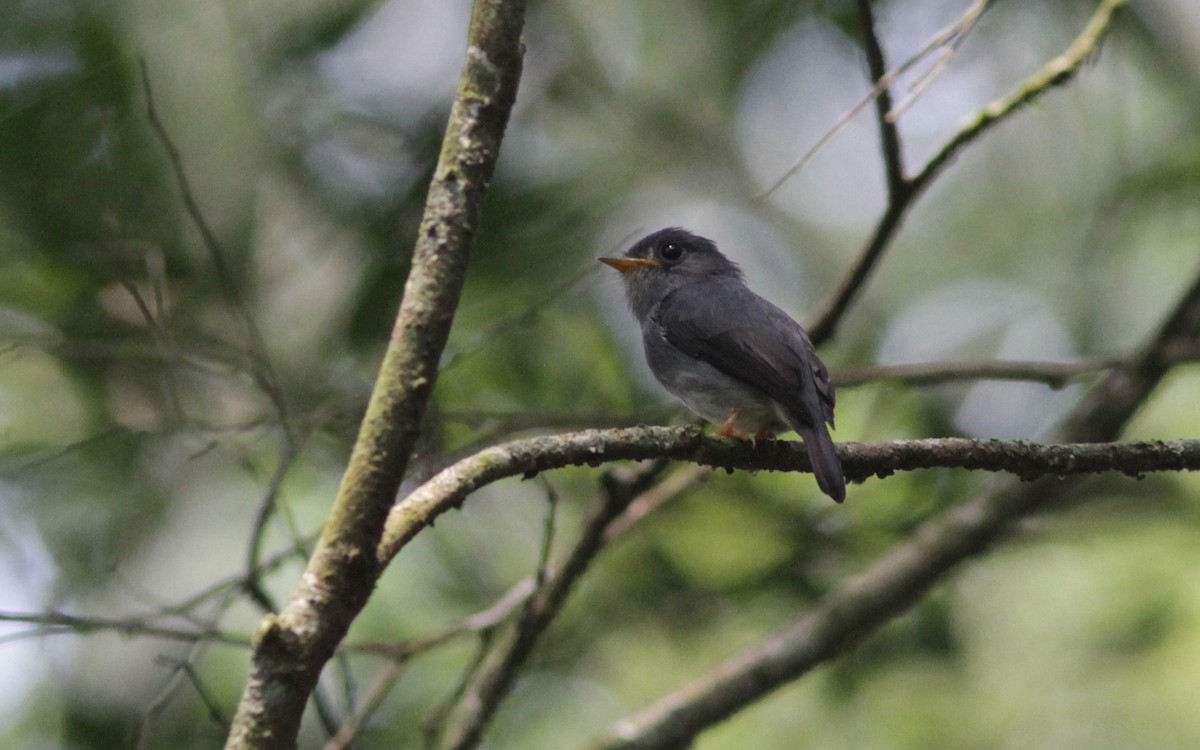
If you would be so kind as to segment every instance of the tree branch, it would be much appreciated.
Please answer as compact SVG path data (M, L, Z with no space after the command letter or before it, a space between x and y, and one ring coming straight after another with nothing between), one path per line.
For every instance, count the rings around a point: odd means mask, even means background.
M341 652L376 654L390 659L353 715L347 720L324 750L339 750L351 741L395 684L407 659L462 635L485 633L502 624L519 607L525 608L519 621L472 669L455 704L444 711L442 721L448 724L443 742L453 745L455 736L475 742L503 697L510 691L519 668L532 649L532 640L540 636L560 609L569 585L586 571L590 559L634 527L645 516L710 472L709 468L689 465L663 478L663 462L644 464L638 471L604 475L599 505L584 525L585 529L563 566L549 566L544 555L536 573L519 581L492 605L431 636L398 643L368 642L342 645ZM519 655L513 648L524 643ZM602 529L602 536L597 538L595 532ZM524 630L520 639L513 636Z
M160 624L156 621L159 617L132 617L114 618L79 616L56 612L26 613L22 612L0 611L0 622L28 624L36 627L32 630L14 633L0 637L0 644L19 639L58 634L86 635L96 633L117 633L127 636L143 636L192 643L203 642L242 647L249 645L247 639L214 628L174 627Z
M612 473L604 474L600 496L585 521L583 532L561 564L547 572L544 559L535 578L535 590L525 603L516 621L499 638L466 685L458 704L448 717L446 733L439 745L447 750L470 750L478 745L485 727L514 683L520 668L532 653L537 642L561 609L568 595L605 545L609 526L642 492L654 483L666 467L666 461L658 461L619 478Z
M934 385L954 382L988 380L1000 380L1042 383L1053 388L1060 388L1080 377L1120 367L1125 360L1115 357L1099 357L1072 362L1052 362L1013 360L1003 360L971 362L933 362L853 368L834 372L831 378L837 387L852 387L883 381L901 382L907 385ZM1187 358L1192 358L1195 353L1189 353Z
M782 441L742 441L705 436L700 427L645 427L595 430L517 440L498 445L464 459L441 471L392 509L377 555L383 565L420 531L447 510L458 507L475 490L509 476L531 477L541 472L570 466L597 465L615 461L666 458L726 469L812 472L802 442ZM848 479L856 481L919 469L950 468L1011 473L1027 481L1048 475L1061 477L1117 471L1135 477L1154 471L1200 470L1200 440L1179 440L1166 442L1041 444L1026 441L945 438L871 443L842 443L837 446Z
M832 126L783 174L766 190L758 196L756 200L764 200L773 194L789 180L803 169L812 158L871 103L908 71L935 51L944 50L947 45L956 48L970 31L991 0L977 0L958 20L936 34L919 50L898 66L877 79L873 87L846 113ZM887 114L887 120L895 121L895 109ZM943 53L941 60L947 59Z
M858 15L863 38L863 45L872 82L879 92L875 98L876 118L879 130L884 163L889 202L903 201L903 194L908 188L903 159L903 149L895 122L889 115L892 109L892 100L888 86L884 81L888 71L882 48L877 35L870 0L857 0Z
M251 373L259 387L270 400L277 411L286 440L292 439L288 405L265 342L246 301L229 261L227 252L205 217L188 180L182 156L157 112L147 65L144 59L139 59L139 66L148 122L167 154L186 213L199 233L203 245L209 253L219 286L233 310L235 319L242 329L247 351L252 364Z
M1126 0L1101 0L1100 4L1080 34L1061 56L1052 60L1008 95L989 104L973 116L970 121L952 136L918 173L904 182L904 189L892 195L885 210L860 257L808 328L811 340L818 346L832 337L840 320L869 279L913 203L963 148L973 142L982 134L1051 90L1070 81L1089 57L1096 51L1109 28L1114 13Z
M521 72L523 1L490 2L477 0L472 13L466 61L427 198L403 298L393 333L337 498L297 591L279 614L265 618L256 635L253 663L226 748L294 748L304 707L324 665L367 600L381 570L373 553L417 437L463 284L469 246L477 226L481 201L493 171Z

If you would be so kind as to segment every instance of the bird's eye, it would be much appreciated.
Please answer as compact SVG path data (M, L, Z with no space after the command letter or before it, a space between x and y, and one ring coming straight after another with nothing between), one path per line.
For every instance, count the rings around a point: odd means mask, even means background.
M661 247L660 254L665 260L672 261L678 260L683 254L683 248L679 245L675 243L668 243Z

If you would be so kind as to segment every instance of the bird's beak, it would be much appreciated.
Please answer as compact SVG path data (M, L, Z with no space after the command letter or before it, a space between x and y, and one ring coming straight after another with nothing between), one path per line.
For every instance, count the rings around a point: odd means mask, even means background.
M599 261L614 268L624 275L625 275L641 270L656 270L662 268L662 264L655 260L639 258L616 258L600 257Z

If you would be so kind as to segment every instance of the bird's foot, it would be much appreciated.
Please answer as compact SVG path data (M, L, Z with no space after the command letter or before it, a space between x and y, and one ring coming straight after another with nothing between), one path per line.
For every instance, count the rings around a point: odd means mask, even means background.
M750 438L749 434L743 432L737 429L735 425L738 417L738 413L735 409L718 429L715 434L719 437L743 440Z
M748 440L755 446L759 440L774 439L774 432L767 426L761 426L753 433L740 430L735 426L739 415L735 409L715 433L718 437Z

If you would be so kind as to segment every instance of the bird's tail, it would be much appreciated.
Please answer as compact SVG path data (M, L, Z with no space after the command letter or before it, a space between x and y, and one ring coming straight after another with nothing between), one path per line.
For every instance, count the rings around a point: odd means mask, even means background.
M796 430L803 440L809 456L815 478L821 491L840 504L845 498L846 492L843 468L830 434L824 424L819 424L814 427L805 426Z

